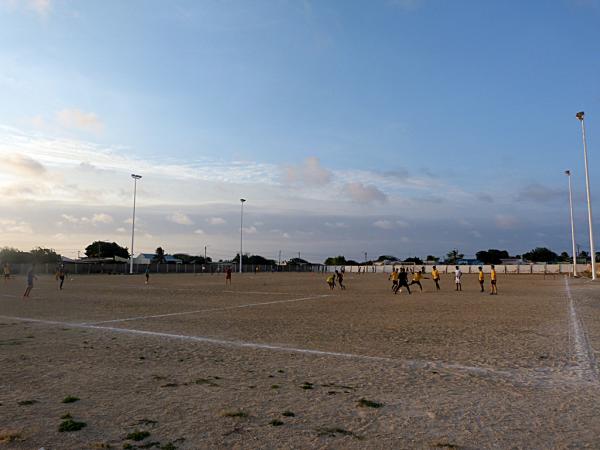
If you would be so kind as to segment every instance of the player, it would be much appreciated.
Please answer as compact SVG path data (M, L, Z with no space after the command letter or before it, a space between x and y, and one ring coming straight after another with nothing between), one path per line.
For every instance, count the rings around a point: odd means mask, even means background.
M62 290L65 279L65 271L64 266L61 265L58 270L57 275L57 280L59 280L60 281L59 286L59 290Z
M408 273L405 271L404 267L400 267L400 271L398 274L398 283L394 292L395 295L398 291L402 292L401 288L405 286L410 296L411 292L407 281L407 277Z
M434 265L432 269L432 278L435 283L436 287L436 290L440 290L440 286L439 283L440 279L440 275L438 270L435 265Z
M34 280L37 280L37 276L36 278L34 270L35 269L35 265L32 265L29 270L27 274L27 280L26 289L24 293L23 298L29 297L30 293L34 286Z
M145 283L146 285L149 284L150 273L150 269L149 265L148 265L145 270Z
M390 280L391 278L392 282L392 290L394 293L397 289L398 283L399 278L398 269L394 267L392 272L388 278Z
M480 286L480 292L484 292L484 275L483 270L481 266L479 266L478 269L479 270L478 275L478 279Z
M343 284L344 273L345 271L343 269L338 272L337 270L335 271L337 278L337 280L341 290L345 290L346 289L344 285Z
M7 263L5 263L3 269L4 277L4 281L7 282L10 278L10 265Z
M461 282L462 272L459 267L460 266L455 266L455 277L456 291L462 291L462 286Z
M231 267L227 267L226 272L226 286L227 284L231 285L232 279L232 272Z
M333 274L329 274L326 279L326 281L329 286L330 290L333 290L335 287L335 275Z
M494 265L491 265L491 272L490 276L491 282L491 290L490 295L496 295L498 294L497 289L497 276L496 272L495 267Z
M422 270L418 270L413 273L411 283L408 285L411 286L416 283L419 286L421 293L423 290L421 283L421 279L425 278L423 275L423 268Z

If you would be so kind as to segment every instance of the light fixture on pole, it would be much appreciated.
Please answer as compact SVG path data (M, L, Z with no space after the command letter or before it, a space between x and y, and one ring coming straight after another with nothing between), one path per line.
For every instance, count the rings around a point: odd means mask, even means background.
M132 228L131 248L130 269L130 274L133 274L133 268L134 248L134 244L135 222L136 200L137 180L142 178L142 175L131 174L131 176L134 180L134 188L133 205Z
M584 154L585 174L587 199L588 215L589 229L590 251L592 275L592 280L596 280L596 271L595 252L593 234L592 211L590 187L588 165L587 148L585 132L584 116L584 112L582 111L576 114L577 119L581 122Z
M239 265L239 272L242 273L242 259L243 239L243 210L244 202L246 202L246 199L242 198L240 199L241 205L241 212L240 233L240 244Z
M572 195L571 174L571 170L566 170L565 173L568 177L569 193L570 218L571 224L572 251L573 263L573 276L576 277L577 275L577 269L576 267L577 261L575 237L574 223L573 208Z

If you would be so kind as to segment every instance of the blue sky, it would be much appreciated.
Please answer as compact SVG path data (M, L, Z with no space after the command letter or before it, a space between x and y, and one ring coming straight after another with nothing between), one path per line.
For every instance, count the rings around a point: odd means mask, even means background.
M486 248L502 248L518 254L540 244L562 252L570 247L564 169L571 168L576 195L577 238L582 246L587 245L581 135L575 112L586 110L592 189L596 172L596 129L600 119L600 1L593 0L517 1L497 2L422 0L341 1L134 1L0 0L0 149L9 161L0 170L0 186L7 194L0 202L1 246L50 246L71 255L97 237L128 245L132 171L141 173L139 205L140 233L136 250L198 251L208 245L219 259L236 253L240 196L248 197L247 251L272 257L280 249L290 257L300 251L315 262L337 253L356 259L364 254L439 255L457 247L467 255Z

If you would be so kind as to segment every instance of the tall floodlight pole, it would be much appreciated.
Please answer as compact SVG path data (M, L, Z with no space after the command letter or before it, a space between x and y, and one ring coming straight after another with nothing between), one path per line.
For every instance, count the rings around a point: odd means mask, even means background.
M571 174L571 170L566 170L565 173L568 177L569 193L570 219L571 223L572 251L573 263L573 276L575 277L577 276L577 272L576 263L577 265L576 256L576 247L575 238L574 221L573 210L572 193Z
M244 202L246 202L246 199L242 198L240 199L241 205L241 211L240 232L240 245L239 266L239 272L242 273L242 260L243 240L243 210Z
M588 211L589 233L591 260L592 276L592 280L596 280L596 271L595 252L593 234L592 211L590 187L588 165L587 148L585 132L584 116L584 112L582 111L576 114L577 119L580 120L582 129L582 136L584 152L585 173L586 185L587 201Z
M130 274L133 274L133 270L134 246L135 221L136 202L137 180L142 178L142 175L131 174L131 176L134 180L134 188L133 205L132 228L131 248L130 269Z

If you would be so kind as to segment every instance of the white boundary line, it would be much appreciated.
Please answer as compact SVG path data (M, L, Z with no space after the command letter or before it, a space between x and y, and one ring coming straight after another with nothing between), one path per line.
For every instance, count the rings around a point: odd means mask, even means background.
M595 381L599 381L595 365L595 360L591 346L588 340L582 323L577 314L574 301L572 296L568 277L565 277L565 292L568 299L568 307L569 311L570 327L573 337L573 349L575 358L577 362L577 372L580 378L591 379Z
M497 369L442 362L421 360L405 360L386 357L364 355L349 353L290 347L285 346L241 341L224 340L202 336L186 335L131 329L87 324L8 316L0 315L0 319L11 320L75 328L96 330L124 334L165 338L203 343L221 346L276 351L318 356L326 356L365 361L396 363L407 369L436 370L451 370L475 374L481 376L492 376L509 379L515 381L522 381L524 376L528 379L533 378L522 373L520 378L518 372L513 369L497 370Z
M205 309L190 311L170 313L153 315L141 316L126 318L94 322L82 323L82 325L97 325L109 323L119 323L129 321L176 316L201 313L206 312L211 312L224 311L236 309L247 308L257 306L288 303L296 302L329 297L332 295L322 294L322 295L305 297L301 298L274 301L239 305L226 307Z
M249 291L242 291L224 290L226 291L221 291L225 293L248 294L252 294L271 295L289 295L292 293L282 292L269 292Z

